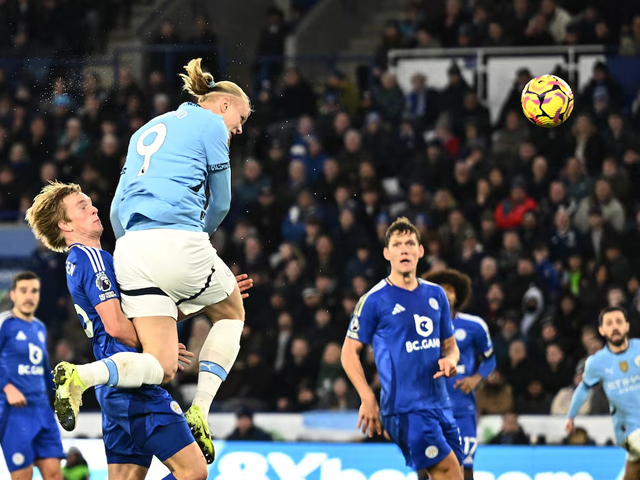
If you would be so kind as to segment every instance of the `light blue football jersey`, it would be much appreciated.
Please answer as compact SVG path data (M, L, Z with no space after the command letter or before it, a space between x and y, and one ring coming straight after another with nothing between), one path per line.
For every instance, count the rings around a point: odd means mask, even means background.
M194 103L186 102L176 110L156 117L143 126L131 137L126 160L111 208L111 220L117 239L128 230L143 230L159 228L214 232L229 211L231 198L231 178L229 158L229 134L222 117Z
M612 352L606 347L589 357L586 363L582 381L585 386L590 388L601 382L605 393L609 401L617 443L622 444L625 438L632 432L640 428L640 339L630 339L627 350L618 354Z
M438 361L441 357L441 342L454 336L454 330L450 316L450 307L444 291L440 286L420 279L417 288L411 291L393 285L389 280L385 278L360 299L356 307L347 333L347 337L372 346L381 386L380 412L382 416L451 407L444 377L432 378L439 370Z

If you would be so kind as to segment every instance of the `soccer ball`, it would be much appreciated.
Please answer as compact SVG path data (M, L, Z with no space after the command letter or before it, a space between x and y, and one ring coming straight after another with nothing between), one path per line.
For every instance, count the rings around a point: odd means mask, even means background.
M524 114L528 120L538 126L546 128L552 128L561 125L570 115L574 106L574 100L572 90L566 82L557 76L547 74L534 78L527 83L522 92L521 98L521 102Z

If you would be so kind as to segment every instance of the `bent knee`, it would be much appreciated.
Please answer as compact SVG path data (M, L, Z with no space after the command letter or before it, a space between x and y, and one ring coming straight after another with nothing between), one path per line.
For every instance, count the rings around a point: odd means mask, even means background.
M179 472L173 472L177 480L208 480L209 473L206 464L203 457L202 462L198 462L197 465L193 465L187 470Z

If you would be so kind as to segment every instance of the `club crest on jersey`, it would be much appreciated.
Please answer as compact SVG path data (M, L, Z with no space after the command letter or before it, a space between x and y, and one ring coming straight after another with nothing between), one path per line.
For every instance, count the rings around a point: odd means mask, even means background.
M429 305L435 310L439 310L439 305L438 300L432 297L432 298L429 299Z
M432 445L432 446L427 447L426 451L425 449L425 454L427 458L432 459L437 457L439 453L439 451L437 447Z
M455 337L457 341L462 341L466 339L467 335L466 331L463 329L456 329L455 332Z
M628 371L629 367L627 362L626 361L622 361L620 362L619 363L619 367L622 372L625 373Z
M96 287L100 290L104 292L111 290L112 287L111 282L105 272L98 272L96 275Z
M170 407L173 412L180 415L182 414L182 410L179 404L178 404L175 400L170 403Z

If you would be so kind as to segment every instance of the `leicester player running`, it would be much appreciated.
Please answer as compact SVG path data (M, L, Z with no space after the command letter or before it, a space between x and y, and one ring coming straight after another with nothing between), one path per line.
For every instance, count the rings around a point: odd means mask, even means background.
M103 435L110 479L144 480L154 454L173 472L164 479L192 480L205 480L208 475L205 459L195 441L179 406L165 390L156 385L140 386L147 383L145 378L122 374L135 367L135 363L148 361L149 353L138 353L136 348L139 344L135 330L120 308L119 294L111 255L101 249L100 240L103 228L89 197L73 184L52 183L42 190L27 213L27 220L37 237L49 248L55 251L69 250L66 266L68 288L85 332L92 342L94 355L98 361L88 365L77 365L78 375L92 385L98 385L96 395L102 410ZM67 397L60 397L58 388L56 399L56 410L68 411ZM188 362L187 353L176 346L176 357ZM56 377L64 376L67 370L55 368ZM57 385L65 385L64 378L55 378ZM88 386L83 383L79 383L82 392Z
M590 389L601 382L608 400L612 416L616 443L627 451L627 456L623 480L638 480L640 476L640 339L628 339L629 325L625 310L618 307L607 307L599 314L599 332L606 339L607 345L587 359L582 379L573 396L566 424L567 433L574 431L574 420L579 410L588 398Z
M455 422L444 378L455 375L459 356L446 295L441 286L416 278L417 262L425 254L416 227L405 218L399 218L387 229L384 256L391 264L391 273L360 299L355 309L342 350L342 365L361 398L358 427L371 435L382 432L382 427L400 448L408 465L417 471L420 478L430 478L434 480L462 480L462 451L459 431ZM367 383L360 359L360 354L365 344L372 344L379 377L382 388L379 408L373 392Z
M467 304L471 294L471 280L467 275L455 270L448 269L441 271L429 273L422 278L428 281L440 285L445 291L451 310L456 340L460 353L456 376L446 378L447 388L451 401L455 420L460 431L464 456L463 461L465 479L473 479L473 465L477 444L477 428L476 405L474 392L481 380L487 377L496 368L496 361L493 352L493 346L487 325L481 318L460 312Z
M10 297L14 304L14 309L0 313L0 443L12 480L32 480L34 463L39 470L44 480L62 480L60 459L65 457L60 437L60 432L49 402L47 391L52 391L53 387L47 351L47 333L45 325L33 315L39 304L41 283L39 277L34 272L21 272L12 279Z

